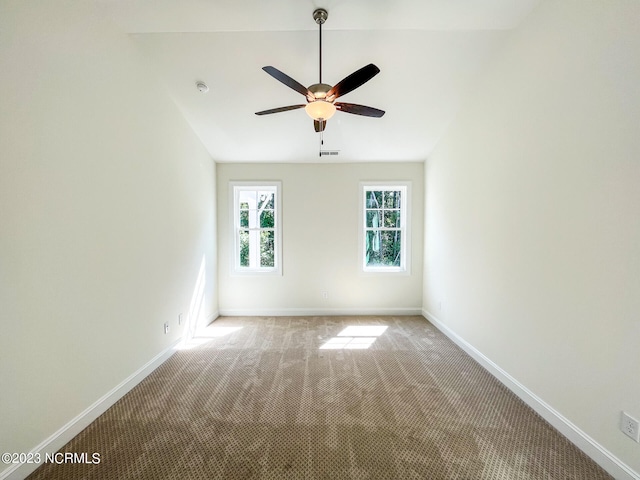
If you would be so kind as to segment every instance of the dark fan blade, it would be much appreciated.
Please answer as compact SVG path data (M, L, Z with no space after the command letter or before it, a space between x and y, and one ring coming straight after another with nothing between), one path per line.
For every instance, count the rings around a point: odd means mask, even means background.
M297 104L299 105L294 105L276 108L262 111L254 113L257 115L263 115L276 113L303 108L306 106L303 104Z
M313 97L313 96L306 87L301 84L284 73L272 66L266 66L262 69L270 75L287 86L303 95Z
M337 110L347 113L377 118L382 117L386 112L372 107L349 103L336 102L335 105Z
M368 81L380 72L379 68L373 64L369 64L353 73L342 80L337 84L331 88L327 94L327 97L334 96L334 99L344 95L354 90Z
M314 128L316 132L320 132L325 130L326 126L326 120L322 121L314 120Z

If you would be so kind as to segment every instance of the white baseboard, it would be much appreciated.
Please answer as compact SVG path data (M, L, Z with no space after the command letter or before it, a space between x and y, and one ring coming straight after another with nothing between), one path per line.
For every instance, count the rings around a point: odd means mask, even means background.
M423 309L422 315L486 369L490 373L580 449L617 480L640 480L640 475L562 415L514 378L429 312Z
M179 342L179 339L165 349L111 390L45 440L31 450L31 453L39 454L40 458L44 458L46 453L53 453L57 451L70 441L98 417L121 398L170 357L175 352L175 348ZM42 464L25 464L14 464L0 473L0 480L22 480L38 468Z
M297 308L271 309L267 308L263 309L220 309L219 316L325 316L348 315L378 315L382 316L387 315L422 315L422 308L406 307L399 308Z

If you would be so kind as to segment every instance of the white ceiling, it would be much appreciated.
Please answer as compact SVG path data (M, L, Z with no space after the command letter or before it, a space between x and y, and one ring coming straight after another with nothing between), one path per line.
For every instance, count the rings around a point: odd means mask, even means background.
M376 64L382 71L366 84L340 99L386 110L385 116L379 119L352 115L339 112L328 122L324 137L324 149L341 151L338 157L323 157L321 161L422 161L427 157L454 117L462 100L472 89L476 75L495 50L508 39L509 34L540 0L273 0L94 0L98 7L121 29L128 33L146 56L189 123L217 162L247 161L308 162L318 161L319 137L303 109L264 116L253 115L256 111L305 102L304 97L280 83L261 70L264 65L272 65L307 86L318 82L318 28L312 17L313 10L320 7L328 9L329 17L323 28L323 81L332 85L369 62ZM211 89L206 95L197 91L195 81L205 81Z

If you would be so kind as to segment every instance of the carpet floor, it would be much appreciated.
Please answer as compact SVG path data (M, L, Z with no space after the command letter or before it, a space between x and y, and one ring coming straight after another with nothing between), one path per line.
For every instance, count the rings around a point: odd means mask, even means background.
M346 479L463 479L537 480L542 479L607 479L611 477L421 316L335 316L327 317L221 317L207 329L194 349L180 350L59 451L100 453L99 464L45 464L27 478L31 480L50 479Z

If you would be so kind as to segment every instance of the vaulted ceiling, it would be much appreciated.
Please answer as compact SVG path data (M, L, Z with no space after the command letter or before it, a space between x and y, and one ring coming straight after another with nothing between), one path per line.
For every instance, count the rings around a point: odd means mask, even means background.
M257 117L256 111L305 102L304 97L267 75L261 68L270 64L307 86L318 82L318 27L311 16L316 8L326 8L330 14L323 28L323 81L332 85L369 62L377 65L382 72L358 89L342 97L341 101L363 104L387 111L384 117L377 119L338 112L326 125L323 150L339 150L339 156L323 157L321 161L422 161L428 156L458 111L465 96L473 93L475 79L495 51L508 41L510 32L533 10L538 0L275 0L94 0L97 6L122 30L130 34L187 120L217 162L319 162L320 139L304 109ZM194 84L203 80L209 87L208 93L200 93Z

